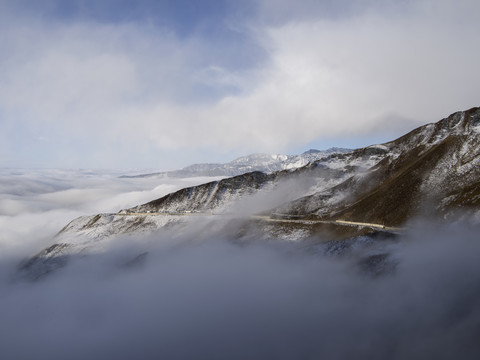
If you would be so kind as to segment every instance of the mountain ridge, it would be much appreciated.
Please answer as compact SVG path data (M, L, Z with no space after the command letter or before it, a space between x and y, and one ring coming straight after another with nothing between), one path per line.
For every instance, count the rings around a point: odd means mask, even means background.
M425 215L427 211L425 204L429 204L429 209L435 209L437 217L447 215L453 211L453 200L459 200L463 189L477 189L480 173L477 169L480 162L480 108L473 108L463 112L457 112L438 122L420 127L393 141L383 144L390 155L377 164L363 181L350 181L351 188L359 193L349 198L349 203L337 204L336 214L328 218L335 219L341 216L347 220L370 222L386 222L391 226L399 226L415 216ZM465 198L460 207L474 207L480 204L476 198L469 201ZM463 162L464 172L459 175L459 159ZM315 203L315 198L303 199L304 203ZM296 212L308 212L300 207ZM452 169L449 171L441 171L448 168ZM373 189L369 189L373 183Z
M27 263L30 269L52 268L63 265L66 254L98 251L109 241L120 235L153 232L168 228L179 229L195 220L209 227L216 221L228 221L237 215L241 219L232 229L232 238L252 236L263 239L275 239L321 241L325 238L343 240L367 236L380 232L387 234L418 217L429 217L444 221L457 219L466 216L480 222L480 108L477 107L454 113L440 121L419 127L392 141L341 153L336 152L311 162L302 167L267 173L256 171L179 190L141 205L121 210L115 214L100 214L73 219L57 236L54 245L38 254ZM261 212L262 216L250 216Z
M260 171L269 173L279 171L298 168L306 165L310 162L324 158L335 153L344 153L352 150L350 149L334 147L324 150L311 149L301 154L297 155L270 154L256 153L240 157L226 163L209 163L193 164L181 169L176 170L134 175L125 175L119 176L123 178L168 177L185 177L208 176L235 176L244 174L248 172Z

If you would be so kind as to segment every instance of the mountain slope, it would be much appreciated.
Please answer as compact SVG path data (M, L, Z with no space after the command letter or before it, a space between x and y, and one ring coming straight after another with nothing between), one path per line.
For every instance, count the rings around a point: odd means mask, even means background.
M131 176L122 176L123 178L166 177L186 177L209 176L237 176L249 172L253 172L257 171L269 173L285 170L300 168L311 162L325 158L333 154L340 154L352 151L348 149L334 147L326 150L317 150L311 149L299 155L261 154L253 154L238 158L230 162L223 164L211 163L213 164L194 164L181 169L165 172L161 172Z
M28 261L23 269L35 269L36 274L62 265L67 255L100 251L108 242L119 235L154 232L167 227L178 232L187 224L194 224L194 229L214 228L221 222L228 221L234 213L243 219L229 230L233 237L242 237L250 232L258 239L324 239L325 235L339 239L365 235L380 231L385 227L403 226L417 216L432 217L436 219L453 219L465 214L472 218L480 216L480 107L465 111L455 113L436 123L420 127L393 141L343 153L335 153L297 169L269 173L253 172L180 190L144 204L112 214L102 214L75 219L62 230L55 240L55 244ZM357 224L340 223L336 220L353 222Z
M461 209L466 210L479 207L480 153L480 111L478 107L462 112L458 112L436 123L418 128L396 140L382 145L386 152L385 158L367 172L353 177L346 182L327 191L308 196L276 210L284 214L298 214L322 216L331 219L341 219L363 222L386 224L393 226L401 225L416 216L422 215L441 216L447 217ZM344 194L342 198L335 199L336 194Z
M437 215L447 215L457 210L479 206L478 180L480 113L479 107L463 112L458 112L436 123L422 126L395 140L384 144L374 145L344 153L335 153L294 170L287 170L271 173L253 172L180 190L142 205L123 210L119 214L144 216L148 213L178 215L189 213L219 214L229 212L239 200L272 192L276 201L265 201L250 211L264 211L273 208L269 213L278 217L306 217L333 221L338 219L398 226L403 224L414 216L433 211ZM105 233L122 233L135 230L135 226L123 226L119 223ZM138 221L137 230L145 226ZM98 227L100 223L95 222L91 226Z

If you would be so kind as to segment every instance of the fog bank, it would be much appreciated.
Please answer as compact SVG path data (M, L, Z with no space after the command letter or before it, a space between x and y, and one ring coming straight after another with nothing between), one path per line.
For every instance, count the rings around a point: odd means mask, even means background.
M395 273L380 277L370 277L361 274L349 257L340 258L323 256L265 243L238 246L222 238L196 238L190 234L181 241L170 242L158 235L155 246L148 248L148 254L130 261L145 251L145 242L124 241L107 253L74 260L67 267L36 283L10 283L3 278L0 294L1 337L0 357L12 359L46 358L97 359L159 359L226 359L260 358L265 359L387 359L449 359L454 358L477 359L480 349L478 342L480 314L480 275L478 229L462 225L429 228L425 226L410 232L391 247L392 255L398 262Z
M480 352L478 340L480 333L480 273L478 227L464 223L442 225L417 222L399 238L368 247L354 246L342 256L334 256L316 244L279 241L256 241L254 231L252 241L232 241L238 229L235 224L207 223L198 218L181 231L164 231L145 237L121 237L112 242L104 253L72 258L67 266L36 282L14 281L19 260L52 243L52 236L75 216L113 210L186 184L181 182L162 184L149 180L120 180L110 174L89 174L82 177L77 173L8 173L4 170L0 179L1 198L0 220L2 229L0 247L0 359L7 359L200 359L445 359L477 359ZM365 249L380 254L389 253L388 258L394 265L394 271L377 277L367 274L358 266ZM239 212L248 213L259 205L275 200L266 197L239 204Z
M13 255L22 256L28 256L39 251L51 243L56 233L72 220L80 216L106 212L113 212L147 202L181 188L200 184L218 178L189 178L181 179L159 178L145 178L123 179L118 177L128 172L99 170L11 169L0 169L0 239L0 258Z

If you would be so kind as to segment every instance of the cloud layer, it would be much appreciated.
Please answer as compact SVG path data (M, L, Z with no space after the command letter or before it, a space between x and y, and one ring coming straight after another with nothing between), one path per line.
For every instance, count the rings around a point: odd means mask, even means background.
M200 238L188 236L174 244L160 234L150 239L158 246L151 246L145 262L134 267L124 265L146 249L130 239L106 254L78 259L54 275L34 284L0 282L0 304L2 345L0 355L5 358L29 359L33 356L54 359L115 358L170 359L201 358L218 359L273 358L277 359L308 358L349 359L422 359L426 358L447 359L457 356L463 359L474 359L478 356L479 278L477 229L436 228L413 231L398 244L393 254L400 262L396 272L381 279L361 276L349 259L333 259L269 245L236 246L221 237ZM3 273L7 273L6 261L2 261Z
M117 212L122 209L145 203L182 188L199 184L217 179L213 178L160 179L152 178L121 179L117 177L125 173L112 171L72 170L11 170L5 169L0 171L0 226L2 230L0 237L0 259L20 256L29 256L41 250L52 242L53 237L70 221L79 216L105 212Z
M15 359L47 358L52 359L133 359L186 359L190 358L229 359L261 358L290 359L324 358L329 359L452 359L477 359L479 351L478 336L480 283L478 228L467 224L442 225L419 223L395 241L381 241L373 248L352 247L353 251L340 258L324 255L321 247L306 248L307 243L252 241L239 244L234 235L243 232L233 224L192 221L192 227L173 233L166 231L147 236L118 238L107 246L104 253L74 258L67 266L37 282L14 281L19 260L51 244L53 235L73 217L90 212L111 211L140 202L200 179L176 179L171 183L158 184L158 179L119 179L116 172L70 171L34 171L2 170L0 180L0 223L2 230L0 241L0 358ZM390 256L398 265L392 274L372 278L359 272L358 257L365 251L390 251Z
M361 7L354 2L306 2L301 6L290 1L274 2L265 0L256 6L246 1L245 9L233 8L203 22L210 26L197 26L185 31L180 22L159 23L154 17L113 20L28 11L17 6L3 5L0 74L0 123L2 138L0 163L6 166L68 166L72 163L81 166L144 166L167 167L201 161L214 154L217 158L256 151L283 152L313 141L331 145L336 138L341 146L348 137L388 140L417 125L437 120L455 111L477 105L476 84L480 81L477 69L480 52L474 45L480 26L475 15L480 11L478 3L470 0L452 1L363 2ZM206 31L214 23L218 32Z

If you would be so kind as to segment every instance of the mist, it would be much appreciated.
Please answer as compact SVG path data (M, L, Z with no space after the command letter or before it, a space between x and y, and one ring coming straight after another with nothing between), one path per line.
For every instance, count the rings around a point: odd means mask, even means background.
M465 359L477 358L480 312L477 299L480 294L477 229L454 226L425 232L417 228L392 247L398 264L394 273L380 277L370 277L359 272L352 257L335 258L293 250L293 246L265 244L236 245L224 238L185 234L173 242L159 235L148 240L156 242L141 262L128 262L145 251L145 242L125 241L104 254L75 259L65 268L37 283L9 282L4 279L1 285L0 308L2 321L0 357L12 359L45 358L57 359L112 358L124 359L247 358L301 359L314 358L343 359L353 358L386 359L425 358L448 359L453 357Z
M21 252L12 251L13 242L4 242L0 266L0 359L29 359L33 358L68 359L189 359L311 359L427 359L477 359L480 352L478 340L480 333L480 275L478 226L462 223L441 225L418 221L399 237L372 242L367 239L353 243L262 241L254 229L239 238L238 231L246 226L241 220L204 220L195 218L181 231L170 229L148 235L123 236L109 243L104 252L86 256L73 256L67 266L35 282L21 281L15 278L20 254L32 255L40 243L46 243L52 224L42 231L41 221L70 210L65 216L88 208L87 202L66 200L59 205L45 200L29 202L39 195L67 190L56 181L47 180L38 191L38 182L34 181L17 193L25 210L9 216L14 221L1 224L3 232L14 234L14 227L22 227L22 220L34 215L38 224L25 224L25 240L17 229L15 240L26 242ZM375 275L362 270L362 260L367 254L385 254L394 266L391 271ZM337 245L346 250L336 254L330 250ZM113 177L107 182L113 186L117 181ZM144 192L153 191L145 183ZM110 204L118 207L117 199Z
M133 171L79 170L50 170L0 169L0 257L11 256L30 256L52 243L52 239L59 230L76 217L98 213L109 212L113 213L123 209L147 202L181 188L191 186L214 180L219 178L187 178L183 179L157 178L135 178L127 179L118 177Z

